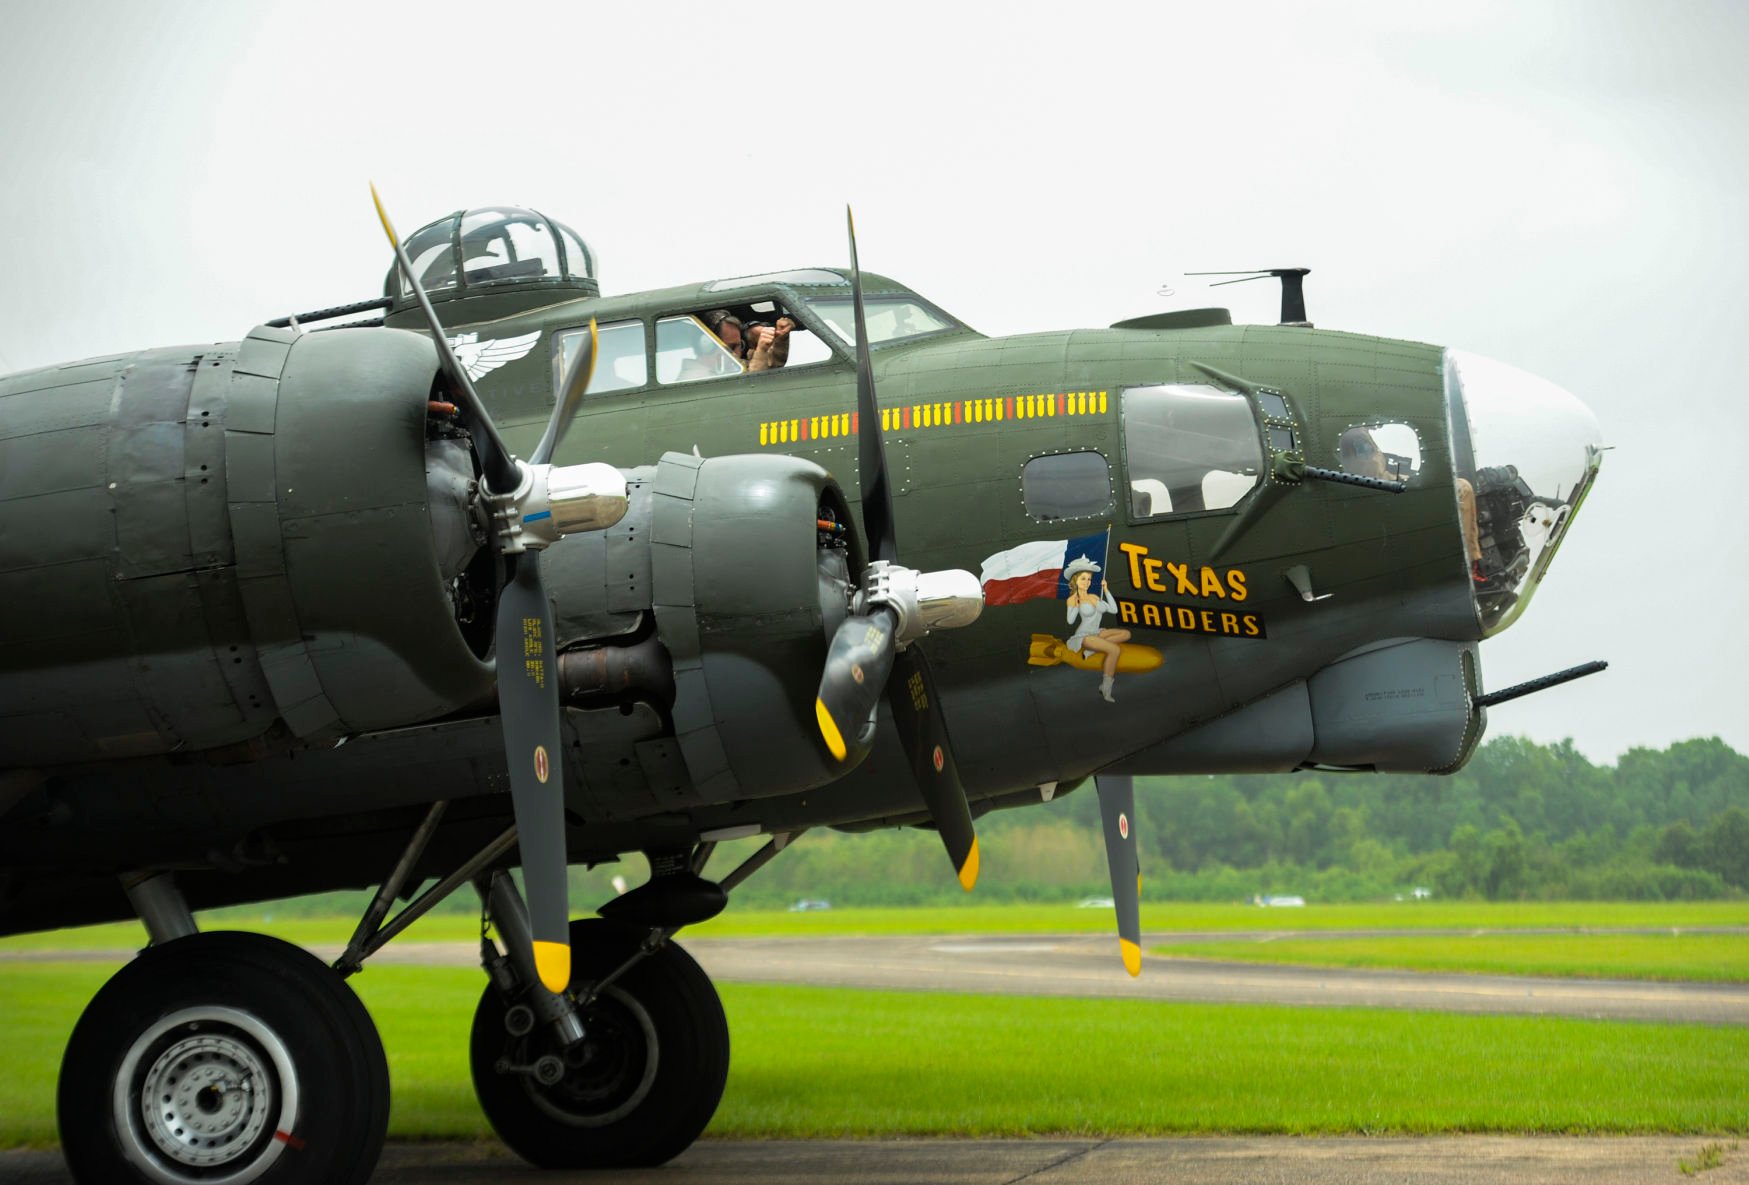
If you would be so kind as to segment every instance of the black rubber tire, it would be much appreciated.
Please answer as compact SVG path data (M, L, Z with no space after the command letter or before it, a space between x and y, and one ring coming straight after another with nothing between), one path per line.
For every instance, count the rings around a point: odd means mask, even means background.
M664 1163L689 1147L713 1117L722 1095L729 1063L729 1033L721 1003L707 975L687 953L670 942L617 979L582 1016L586 1038L576 1057L581 1059L555 1087L544 1087L527 1075L497 1073L499 1058L524 1066L555 1048L548 1026L538 1025L527 1037L512 1037L503 1022L514 1001L489 984L475 1012L469 1055L477 1097L493 1128L514 1152L538 1167L568 1169L652 1166ZM636 934L598 918L572 922L573 978L578 986L607 975L637 948ZM640 1096L639 1089L648 1066L646 1034L633 1006L644 1012L655 1035L655 1073Z
M173 1180L199 1181L238 1173L267 1161L253 1181L268 1185L364 1185L375 1167L387 1129L390 1095L388 1068L380 1038L364 1006L337 973L300 948L259 934L217 932L198 934L148 949L108 981L79 1018L63 1058L58 1091L58 1120L63 1153L76 1180L89 1185L155 1181L134 1160L152 1160ZM275 1083L280 1079L269 1047L227 1021L244 1013L277 1043L297 1087L298 1103L289 1125L281 1125L277 1109L232 1159L204 1167L181 1162L155 1146L139 1108L145 1080L178 1041L207 1034L258 1054ZM129 1077L129 1108L118 1116L113 1094L131 1050L140 1054ZM211 1015L180 1022L152 1040L146 1040L167 1018L191 1008Z

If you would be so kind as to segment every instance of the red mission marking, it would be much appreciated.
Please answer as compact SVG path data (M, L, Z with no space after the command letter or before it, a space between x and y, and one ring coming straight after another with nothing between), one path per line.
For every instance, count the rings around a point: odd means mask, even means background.
M954 414L953 423L957 425L963 423L963 414L967 404L963 401L954 403Z
M804 442L809 439L810 421L806 418L798 420L798 431L799 439Z
M1004 419L1014 419L1014 397L1010 396L1005 399Z

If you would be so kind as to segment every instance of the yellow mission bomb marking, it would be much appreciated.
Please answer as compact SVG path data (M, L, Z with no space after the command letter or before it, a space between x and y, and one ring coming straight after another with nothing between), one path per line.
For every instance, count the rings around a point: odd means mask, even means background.
M881 409L881 425L884 432L918 433L986 424L1063 417L1105 416L1110 406L1108 391L1052 392L919 403ZM759 422L757 428L759 445L764 448L856 436L858 429L857 413L842 412Z

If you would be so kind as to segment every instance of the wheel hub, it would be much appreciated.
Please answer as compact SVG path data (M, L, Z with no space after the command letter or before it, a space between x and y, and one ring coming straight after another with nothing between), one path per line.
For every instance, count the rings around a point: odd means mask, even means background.
M113 1104L117 1132L123 1135L123 1154L160 1185L182 1185L196 1181L219 1185L243 1185L258 1178L284 1152L285 1142L272 1138L280 1131L291 1132L297 1112L298 1084L288 1051L276 1033L251 1013L221 1005L186 1010L163 1018L143 1031L130 1047L117 1076Z
M543 1112L572 1127L596 1127L610 1125L632 1112L648 1095L659 1067L660 1051L654 1022L638 1000L611 986L597 1000L586 1016L586 1040L564 1051L564 1074L560 1081L545 1085L528 1082L530 1098Z
M271 1078L258 1055L245 1043L232 1037L204 1034L179 1040L159 1055L145 1075L140 1102L144 1130L158 1148L179 1163L195 1167L207 1167L225 1162L259 1137L266 1126L272 1102Z

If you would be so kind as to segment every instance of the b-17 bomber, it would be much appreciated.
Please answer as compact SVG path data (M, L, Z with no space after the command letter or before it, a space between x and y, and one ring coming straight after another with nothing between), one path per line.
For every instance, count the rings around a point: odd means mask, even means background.
M472 890L490 924L468 1056L483 1112L515 1153L549 1168L657 1164L685 1150L710 1121L726 1085L730 1035L713 985L675 940L808 829L933 828L964 889L979 877L978 818L1084 789L1098 796L1123 966L1141 967L1134 777L1244 771L1454 772L1481 741L1490 706L1601 666L1488 693L1479 648L1524 615L1600 471L1601 433L1583 404L1553 383L1461 350L1314 327L1298 268L1262 269L1282 290L1280 324L1238 325L1215 307L1144 315L1104 328L987 338L920 293L857 266L821 266L604 296L587 242L540 212L505 206L458 211L401 238L378 206L393 253L380 298L265 321L231 343L145 350L0 377L0 830L0 934L139 917L151 940L90 1002L66 1047L57 1102L64 1154L80 1182L363 1182L386 1132L391 1087L381 1041L346 979L440 900ZM376 890L334 965L260 934L200 932L194 911L330 889ZM569 900L567 867L645 856L649 880L604 904ZM712 866L718 844L759 837L766 843L733 869Z

